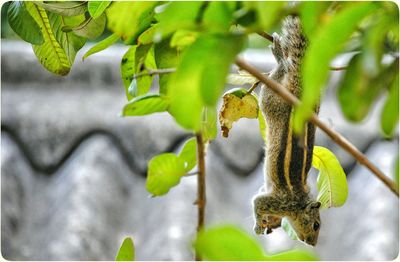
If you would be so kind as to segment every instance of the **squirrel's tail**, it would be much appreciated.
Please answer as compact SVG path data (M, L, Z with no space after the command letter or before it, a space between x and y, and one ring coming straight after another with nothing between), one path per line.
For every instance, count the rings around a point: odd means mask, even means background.
M293 16L289 16L283 21L282 34L282 40L283 44L282 47L285 54L287 54L289 60L294 68L299 68L304 54L307 43L307 41L302 31L302 26L299 17Z

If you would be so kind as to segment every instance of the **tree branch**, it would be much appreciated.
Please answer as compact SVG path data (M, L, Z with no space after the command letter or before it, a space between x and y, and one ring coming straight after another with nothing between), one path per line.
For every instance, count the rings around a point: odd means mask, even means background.
M256 33L261 36L271 42L273 42L273 36L272 36L265 32L261 31Z
M341 135L335 131L329 128L326 124L319 120L316 114L313 114L309 121L321 129L334 141L354 157L358 162L366 167L379 179L394 193L399 197L399 190L395 182L388 178L380 169L370 162L368 158L346 139ZM254 67L246 63L240 59L236 59L236 65L240 68L246 71L258 79L268 87L274 91L290 104L296 106L300 105L300 100L297 98L285 88L281 85L265 76Z
M176 68L167 68L165 69L147 69L147 72L142 72L134 75L133 77L134 79L145 76L159 75L164 74L172 73L176 71Z
M196 136L197 145L197 149L198 179L197 183L198 191L198 195L197 199L195 203L198 207L198 217L197 234L203 229L204 225L205 213L206 199L206 195L205 172L205 151L203 137L201 133L197 133ZM195 259L197 261L201 261L202 259L199 253L196 250Z

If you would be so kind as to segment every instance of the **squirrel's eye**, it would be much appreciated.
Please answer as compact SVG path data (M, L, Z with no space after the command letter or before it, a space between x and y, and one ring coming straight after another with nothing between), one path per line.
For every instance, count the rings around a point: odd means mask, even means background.
M316 231L319 229L320 225L318 222L315 222L313 225L313 229Z

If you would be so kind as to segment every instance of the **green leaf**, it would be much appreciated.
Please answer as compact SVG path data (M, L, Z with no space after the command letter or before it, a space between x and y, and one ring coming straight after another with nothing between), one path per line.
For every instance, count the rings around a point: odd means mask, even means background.
M321 208L339 207L343 205L347 199L348 193L348 188L345 174L339 162L333 153L329 150L323 147L318 146L314 146L312 163L313 167L320 171L317 181L317 185L319 193L317 199L321 204Z
M130 237L128 237L124 239L123 243L122 243L115 259L117 261L134 261L135 257L135 249L133 241Z
M399 76L398 71L390 87L387 99L382 110L381 117L381 126L383 133L385 137L389 138L393 137L395 129L396 129L399 118Z
M221 226L217 227L213 227L199 233L194 245L197 252L206 260L229 260L233 261L254 260L265 260L265 255L263 250L257 241L248 235L248 234L234 226Z
M282 229L286 232L291 239L296 240L300 240L297 235L296 231L294 229L291 225L289 221L285 216L281 221L281 225Z
M204 13L203 20L203 26L210 32L228 32L232 22L233 14L233 10L229 8L229 3L220 1L211 1L208 6Z
M196 19L201 8L205 3L201 1L183 2L175 2L173 1L168 4L163 12L157 14L156 18L159 22L157 27L155 28L156 30L152 32L153 34L152 38L157 37L164 39L174 32L180 29L196 29Z
M98 17L99 18L94 18L90 17L77 26L76 27L72 27L68 26L63 28L63 30L72 30L76 35L90 39L94 39L98 37L103 33L106 23L106 16L107 15L103 14Z
M320 28L322 23L325 18L330 15L326 11L332 4L332 2L324 1L317 2L315 1L303 1L301 7L301 11L300 15L301 15L302 28L305 35L308 36L308 39L312 39L311 36Z
M156 65L158 69L175 68L179 65L180 61L180 53L177 49L170 46L170 39L166 39L154 45L154 53ZM163 74L159 76L159 85L161 94L167 94L168 84L172 78L173 74Z
M205 142L208 142L216 138L217 134L217 113L215 108L209 107L204 107L203 112L203 119L202 123L201 130L202 135Z
M63 27L67 26L67 27L76 25L82 22L85 16L64 17L60 15L53 13L49 13L48 16L51 26L52 30L57 41L61 46L65 52L72 67L74 62L77 52L85 45L86 39L82 37L78 36L71 32L63 32L62 29Z
M88 10L91 17L95 19L101 16L105 10L111 3L111 1L89 1L88 4Z
M317 260L316 256L310 252L303 250L292 250L272 255L266 255L260 244L255 239L251 237L245 232L234 226L226 225L224 226L217 226L200 232L194 244L196 250L205 260L242 261L246 261L274 260L272 261L287 260Z
M31 16L27 10L24 3L20 1L11 1L7 11L8 21L10 26L18 36L22 38L23 40L32 44L39 45L43 44L44 41L42 33L37 23Z
M200 130L203 106L208 105L214 107L225 85L225 80L232 62L243 46L243 38L239 36L225 35L205 35L198 38L197 41L186 50L182 57L182 61L179 66L176 73L172 76L173 80L169 82L168 89L168 94L171 98L171 104L169 111L175 118L182 127L196 131Z
M197 162L197 145L196 138L190 138L190 139L186 141L179 155L179 158L185 162L185 171L188 172L193 169Z
M395 62L388 66L383 67L379 74L375 76L366 68L363 62L365 53L361 53L354 56L350 62L344 77L339 85L338 96L342 111L347 118L352 121L361 121L366 117L375 100L382 91L389 86L394 79L396 72L398 72L398 64Z
M122 116L141 116L159 112L163 112L167 110L168 106L168 102L166 97L155 94L149 94L145 95L139 96L131 100L128 104L124 106Z
M141 1L133 2L126 1L122 2L113 2L110 6L106 11L108 21L107 25L110 30L118 35L123 39L134 38L138 37L139 35L149 27L153 19L154 11L154 7L159 3L151 1Z
M322 25L320 29L310 43L304 58L302 74L303 76L303 89L301 97L302 104L294 110L293 126L295 133L301 133L305 122L312 113L312 109L318 102L321 91L326 81L329 71L330 62L341 50L346 42L362 20L375 9L376 5L370 2L361 2L350 5L335 16L328 22Z
M46 69L58 75L67 75L70 70L71 64L62 46L58 42L55 37L49 19L45 10L31 2L24 2L26 8L29 13L33 18L41 29L42 34L44 38L44 43L40 45L33 45L33 50L39 61Z
M154 157L149 161L148 166L148 171L147 175L146 188L149 192L155 196L160 196L166 194L170 189L178 184L182 176L186 174L185 166L185 162L179 157L172 153L165 153Z
M120 39L119 35L113 34L99 42L91 48L86 52L82 59L83 60L90 56L91 55L99 52L107 48L112 45Z
M182 50L189 46L195 42L199 34L198 32L184 29L180 29L182 30L177 30L173 35L171 39L170 46L173 48L177 48L178 50Z
M45 3L37 1L34 1L35 4L40 6L46 10L51 12L57 14L64 16L76 16L85 13L87 9L86 2L69 1L49 2Z

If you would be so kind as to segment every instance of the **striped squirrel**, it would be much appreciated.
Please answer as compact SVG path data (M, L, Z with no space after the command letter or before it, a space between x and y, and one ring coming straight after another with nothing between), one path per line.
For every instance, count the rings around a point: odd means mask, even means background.
M308 172L311 166L315 132L315 126L309 122L306 126L303 135L299 136L293 134L291 124L292 107L273 91L262 85L260 95L260 107L266 120L267 128L267 141L265 151L266 155L264 169L266 184L262 191L253 200L256 224L253 230L258 234L271 233L273 229L280 226L282 217L287 217L300 240L314 246L317 242L320 225L319 208L321 204L311 199L306 181ZM301 94L300 73L300 65L306 46L306 39L303 34L299 18L294 16L289 16L283 21L282 36L274 32L273 37L272 52L278 64L268 76L278 82L297 97ZM314 111L319 112L319 107Z

